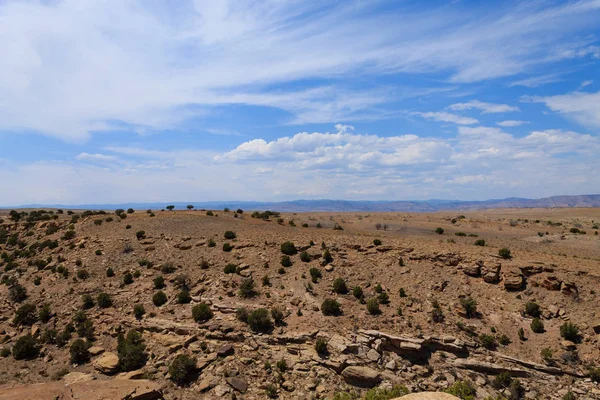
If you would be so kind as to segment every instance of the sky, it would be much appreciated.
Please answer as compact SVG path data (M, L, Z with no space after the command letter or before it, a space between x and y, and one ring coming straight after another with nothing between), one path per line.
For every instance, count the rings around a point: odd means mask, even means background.
M241 200L274 201L301 199L396 200L452 199L465 200L600 193L600 0L560 1L409 1L355 0L310 2L297 0L238 1L234 0L56 0L30 1L0 0L0 207L12 205Z

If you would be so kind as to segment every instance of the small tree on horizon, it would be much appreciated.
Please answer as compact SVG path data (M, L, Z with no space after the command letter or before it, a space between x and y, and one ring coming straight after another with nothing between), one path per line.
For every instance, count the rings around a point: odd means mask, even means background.
M187 209L190 210L194 209L194 205L187 205Z
M169 205L165 208L168 209L170 211L171 211L176 207L173 205Z

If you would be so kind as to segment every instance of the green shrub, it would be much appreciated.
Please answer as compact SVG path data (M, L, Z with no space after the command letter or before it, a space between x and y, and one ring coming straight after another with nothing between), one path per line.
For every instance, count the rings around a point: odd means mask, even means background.
M222 250L225 252L232 252L230 251L234 248L233 247L232 245L228 243L224 243L222 247Z
M239 296L243 298L249 298L253 297L257 294L255 290L255 284L253 279L251 278L246 278L241 281L239 292Z
M248 321L249 312L248 312L247 308L243 307L239 307L236 311L236 318L241 321L247 323Z
M142 318L145 313L145 309L143 305L141 304L135 304L133 309L134 317L139 320L142 319Z
M321 310L323 314L323 315L330 316L336 316L341 314L341 307L339 303L335 300L333 299L325 299L321 306Z
M380 314L381 310L380 312L379 302L376 298L372 298L367 301L367 311L372 315L376 315Z
M464 310L466 317L469 318L475 317L477 314L477 302L469 296L468 297L464 297L460 299L460 303Z
M17 283L16 283L9 287L9 299L14 302L20 302L24 301L27 297L27 290L21 284Z
M348 293L348 290L345 282L343 278L339 277L333 281L333 288L334 292L340 294L344 294Z
M210 247L215 247L216 245L216 243L214 239L213 238L209 238L207 242L207 246Z
M97 301L98 307L103 308L107 308L111 306L112 306L112 300L109 294L104 292L100 292L97 297Z
M37 357L39 353L39 347L37 341L33 338L31 334L27 334L18 338L13 347L12 350L13 357L17 360L24 360L33 359Z
M511 253L510 249L506 248L501 248L498 253L501 258L506 259L510 259L511 257Z
M315 348L316 352L320 355L326 355L328 354L328 350L327 345L328 345L327 341L323 338L317 338L317 340L315 344Z
M159 290L153 295L152 300L155 306L159 307L163 305L167 302L167 297L165 293L161 290Z
M161 266L161 272L164 274L169 274L175 272L177 268L173 265L175 264L169 262L162 265Z
M88 350L88 346L87 342L82 339L77 339L70 345L70 362L73 364L83 364L89 361L90 357L90 354Z
M389 294L388 296L387 292L384 291L380 293L379 293L377 297L380 304L388 304L389 302Z
M560 335L565 339L577 343L580 339L579 329L577 325L574 324L569 322L565 322L560 328Z
M333 260L333 258L329 250L324 250L322 254L322 265L325 265L330 264Z
M51 319L52 315L51 309L49 304L44 304L40 309L38 315L39 320L43 323L46 323Z
M525 333L523 328L519 328L518 332L518 336L521 341L525 341L526 340Z
M88 271L84 269L81 269L77 271L77 278L83 280L89 278L89 273Z
M177 302L180 304L188 304L190 303L192 299L190 294L188 290L186 289L184 289L180 291L177 296Z
M208 304L203 302L196 305L192 308L192 316L194 320L199 323L204 322L210 320L213 316L213 312Z
M525 314L532 317L539 318L541 314L541 310L539 305L536 303L532 301L525 303L525 311L524 309Z
M404 288L400 288L399 291L399 297L403 298L408 296L406 294L406 293Z
M164 281L164 277L159 275L154 278L153 283L155 289L161 289L165 287Z
M300 254L300 260L303 262L310 262L311 260L311 258L308 252L306 251L302 251Z
M230 240L232 240L236 238L236 233L232 231L226 231L224 234L224 238Z
M440 235L444 233L444 229L440 227L438 227L437 229L436 227L435 233Z
M375 239L374 238L373 243L376 246L380 246L382 243L383 242L379 239Z
M311 279L313 283L317 283L320 278L322 278L322 274L321 270L315 267L314 267L309 270L310 276L311 274Z
M271 282L269 277L268 275L264 275L262 279L262 286L267 287L271 286Z
M456 381L449 387L443 392L451 394L463 400L474 400L477 392L473 385L469 382L465 381Z
M534 318L531 323L531 330L535 333L542 333L545 331L543 322L538 318Z
M31 303L26 303L17 309L15 316L12 322L17 325L32 325L37 321L36 306Z
M489 350L493 350L497 348L497 343L495 337L491 335L485 334L481 334L479 337L480 344L485 348Z
M278 308L275 307L271 309L271 315L275 324L275 325L279 326L282 325L284 317L284 315L282 311Z
M133 329L128 331L126 335L120 334L119 333L117 350L119 361L119 366L122 371L130 371L142 368L146 364L147 356L145 352L145 345L142 336L142 334Z
M131 273L130 272L126 272L123 277L123 282L125 285L129 285L129 284L133 283L133 277Z
M292 265L292 261L290 257L286 255L285 255L281 257L281 261L280 262L283 267L291 267Z
M281 252L286 255L291 256L297 254L297 250L293 242L288 242L290 241L282 243L281 246Z
M96 250L95 251L95 255L99 256L102 255L102 250L98 249Z
M176 384L181 385L188 383L192 378L195 374L196 366L196 360L185 354L181 354L177 356L169 367L169 373L172 379Z
M146 235L145 231L141 230L136 232L136 238L139 240L144 239Z
M363 289L359 286L355 286L353 289L353 296L357 299L362 299L364 294L363 293Z
M9 357L11 354L11 352L9 348L2 348L0 351L0 357L5 358Z
M259 308L251 312L248 316L248 324L252 331L259 332L268 332L272 330L273 324L270 318L267 310L263 308Z
M501 372L496 376L492 382L492 386L497 389L501 389L508 388L513 380L510 374L511 373L504 371L506 372Z
M229 263L231 264L227 264L224 268L224 273L227 274L231 274L236 273L237 269L237 267L235 264Z
M112 268L108 267L110 268L107 268L106 272L106 276L109 277L113 277L115 274Z
M485 246L486 244L485 240L481 239L479 239L474 242L475 247L476 246Z

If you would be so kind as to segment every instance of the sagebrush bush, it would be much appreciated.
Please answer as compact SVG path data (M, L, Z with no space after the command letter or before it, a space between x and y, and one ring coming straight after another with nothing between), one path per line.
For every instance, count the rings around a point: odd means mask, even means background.
M363 289L359 286L355 286L353 289L353 296L357 299L362 299L364 294L363 293Z
M278 308L275 307L271 309L271 315L275 324L275 325L279 326L282 325L284 317L284 315L282 311Z
M159 307L163 305L167 302L167 297L165 293L161 290L159 290L153 295L152 300L155 306Z
M325 299L321 306L321 310L323 314L323 315L330 316L336 316L341 314L341 307L339 303L335 300L333 299Z
M133 276L130 272L126 272L123 277L123 283L126 285L132 284L134 280L133 281Z
M535 333L543 333L545 330L543 322L538 318L537 317L533 319L530 326L531 326L531 330Z
M15 316L12 322L17 325L33 325L37 320L36 306L31 303L26 303L17 309Z
M302 251L300 254L300 260L303 262L310 262L311 260L311 258L308 252L306 251Z
M232 240L236 238L236 233L232 231L226 231L224 234L224 238L230 240Z
M249 326L253 331L258 332L270 332L273 328L273 324L267 310L263 308L258 308L250 313L247 320Z
M533 317L540 317L541 313L541 311L540 306L536 303L532 301L525 303L525 309L524 311L526 315Z
M440 235L444 233L444 229L440 227L437 227L435 231L435 233Z
M290 257L286 255L285 255L281 257L281 261L280 262L283 267L291 267L292 265L292 261Z
M224 243L222 249L225 252L232 252L230 251L234 248L233 247L232 245L228 243Z
M343 278L340 277L336 279L333 282L332 286L335 293L342 294L346 294L348 291L346 284Z
M380 314L381 310L380 312L379 302L376 298L372 298L368 300L367 301L367 311L372 315L376 315Z
M179 292L177 296L177 302L180 304L188 304L190 303L192 299L189 291L185 289Z
M119 366L122 371L130 371L142 368L146 364L147 356L145 352L145 345L141 333L133 329L128 331L126 335L120 334L119 333L117 350L119 362Z
M224 268L224 273L227 274L231 274L236 273L237 269L237 267L235 264L229 263L231 264L227 264Z
M257 294L255 288L255 283L253 279L251 278L244 278L241 283L240 285L239 292L239 296L243 298L249 298L253 297Z
M317 283L320 278L322 278L322 274L321 270L315 267L314 267L309 270L310 276L311 274L311 279L313 283Z
M196 359L185 354L181 354L177 356L169 367L169 373L172 380L179 385L182 385L189 382L195 374L196 364Z
M112 306L112 300L109 294L104 292L102 292L98 294L97 299L97 303L98 307L103 308L107 308Z
M569 322L565 322L560 328L560 334L564 339L569 340L576 343L580 340L580 335L578 326L574 324Z
M145 313L145 309L143 305L141 304L135 304L133 309L134 317L139 320L143 318L143 316Z
M328 343L326 339L322 338L317 338L317 340L315 344L315 348L316 352L320 355L327 355L328 353Z
M37 357L39 353L39 346L37 342L31 334L27 334L18 338L13 347L12 350L13 357L17 360L24 360L33 359Z
M511 253L510 249L506 248L501 248L498 253L501 258L506 259L510 259L511 257Z
M88 350L89 347L87 342L82 339L77 339L70 345L70 362L73 364L83 364L89 361L90 357L90 354Z
M297 254L297 250L293 242L288 242L290 241L282 243L281 246L281 252L286 255L291 256Z
M164 277L159 275L154 278L153 283L155 289L161 289L165 287L164 281Z
M194 320L199 323L204 322L210 320L213 316L213 312L208 304L203 302L196 305L192 308L192 316Z
M491 335L485 334L481 334L479 337L480 344L485 348L489 350L493 350L497 347L497 343L495 337Z
M477 314L477 303L474 299L469 296L468 297L464 297L460 299L460 303L464 310L466 317L469 318L475 317Z

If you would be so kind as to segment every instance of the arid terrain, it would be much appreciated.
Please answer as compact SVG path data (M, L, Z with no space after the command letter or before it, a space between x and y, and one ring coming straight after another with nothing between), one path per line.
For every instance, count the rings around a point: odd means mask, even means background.
M181 211L111 210L101 214L72 210L0 212L0 300L0 399L82 398L179 399L354 399L369 394L373 400L408 392L448 391L464 399L599 399L600 370L600 208L510 209L462 212L408 213L285 213L267 216L247 211Z

